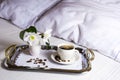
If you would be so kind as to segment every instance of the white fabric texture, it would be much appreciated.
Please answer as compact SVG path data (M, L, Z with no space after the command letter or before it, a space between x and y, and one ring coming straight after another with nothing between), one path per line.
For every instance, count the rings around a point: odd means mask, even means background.
M1 4L0 5L0 17L4 18L11 21L11 22L20 27L24 28L33 24L34 22L38 17L39 16L41 16L44 12L50 8L60 0L51 0L53 1L49 0L3 0Z
M99 4L95 2L94 3L90 1L84 1L76 2L72 1L70 2L64 1L51 10L37 22L36 21L35 25L40 32L43 32L48 29L51 28L53 29L53 35L70 41L73 41L78 44L81 45L97 50L103 54L114 59L119 61L120 59L120 57L118 57L120 53L120 49L119 45L120 43L120 39L118 35L120 34L119 29L120 31L120 21L119 8L112 8L105 5Z
M0 5L0 17L10 20L16 25L22 28L25 28L31 25L35 25L37 29L41 32L43 32L47 30L47 29L51 29L53 30L52 32L53 36L56 36L60 38L66 39L66 40L75 42L77 44L81 45L97 50L103 54L114 59L118 61L120 61L120 45L119 47L120 42L120 38L118 35L120 34L119 29L120 31L120 8L119 10L120 4L120 0L64 0L55 6L53 8L53 4L56 3L57 3L58 0L29 0L31 1L25 0L27 1L19 0L3 0L1 4ZM47 12L42 16L41 16L46 10L47 9ZM52 4L52 9L48 10L51 6ZM49 6L48 4L49 2Z

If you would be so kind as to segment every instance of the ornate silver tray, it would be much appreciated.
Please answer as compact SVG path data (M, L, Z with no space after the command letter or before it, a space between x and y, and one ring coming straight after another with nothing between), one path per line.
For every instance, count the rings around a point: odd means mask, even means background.
M29 46L27 45L12 45L6 49L5 52L6 60L5 58L4 65L5 67L10 70L32 70L30 71L34 70L39 71L43 70L48 71L52 71L67 72L71 72L80 73L88 71L92 70L91 69L91 61L94 60L94 56L95 58L93 51L87 48L78 47L74 48L79 51L80 59L75 62L75 63L67 65L65 64L59 64L59 61L57 64L53 59L52 61L51 54L56 53L57 47L58 46L50 46L49 48L46 46L42 45L41 47L41 51L40 56L36 57L30 55L29 52ZM55 58L56 60L59 59L57 56Z

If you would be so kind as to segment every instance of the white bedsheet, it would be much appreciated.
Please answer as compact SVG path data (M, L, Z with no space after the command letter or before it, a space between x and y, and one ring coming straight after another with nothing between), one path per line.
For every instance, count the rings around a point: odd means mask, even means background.
M4 20L0 19L0 29L1 27L0 32L0 79L3 80L120 80L120 63L117 62L109 58L104 56L105 55L102 55L97 52L95 52L95 59L96 60L92 61L92 70L90 72L86 72L82 74L76 73L78 74L67 73L51 72L43 72L45 71L40 72L36 72L22 71L13 71L7 70L2 67L1 68L1 64L3 61L5 57L4 54L5 47L6 49L9 45L14 44L16 44L21 45L19 44L24 44L22 40L20 40L18 36L19 36L19 32L22 30L20 29ZM53 37L50 40L56 44L56 45L62 42L67 42L65 41L64 40Z

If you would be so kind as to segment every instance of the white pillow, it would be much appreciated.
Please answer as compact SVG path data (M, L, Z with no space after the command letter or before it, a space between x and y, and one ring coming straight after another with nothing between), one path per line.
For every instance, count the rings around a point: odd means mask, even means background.
M35 19L38 19L38 16L40 16L47 10L60 1L61 0L3 0L0 4L0 17L4 18L5 19L9 20L16 25L22 28L24 28L30 25L35 24L33 23L37 20Z
M94 5L89 4L85 3L73 2L62 2L59 4L47 13L39 20L35 23L35 25L40 32L43 32L47 30L48 29L52 28L53 30L52 34L57 37L62 38L66 40L73 41L77 44L85 46L89 48L97 50L103 54L113 59L119 60L120 62L120 36L119 38L120 30L120 21L119 16L113 13L112 14L112 10L107 12L107 11L101 10L98 5L97 7L99 8L88 7L90 6L94 6Z

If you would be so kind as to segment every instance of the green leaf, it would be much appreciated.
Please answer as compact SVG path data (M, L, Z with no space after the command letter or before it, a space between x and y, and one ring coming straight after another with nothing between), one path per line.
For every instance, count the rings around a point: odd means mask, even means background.
M48 42L46 42L46 45L47 49L51 49L50 43Z
M23 41L23 35L24 37L25 30L24 30L20 32L19 36Z
M25 30L28 32L33 32L37 33L37 31L35 27L33 26L31 26L27 29Z
M27 32L33 32L37 33L37 31L35 27L34 26L30 26L30 27L20 32L19 37L23 40L24 33Z

